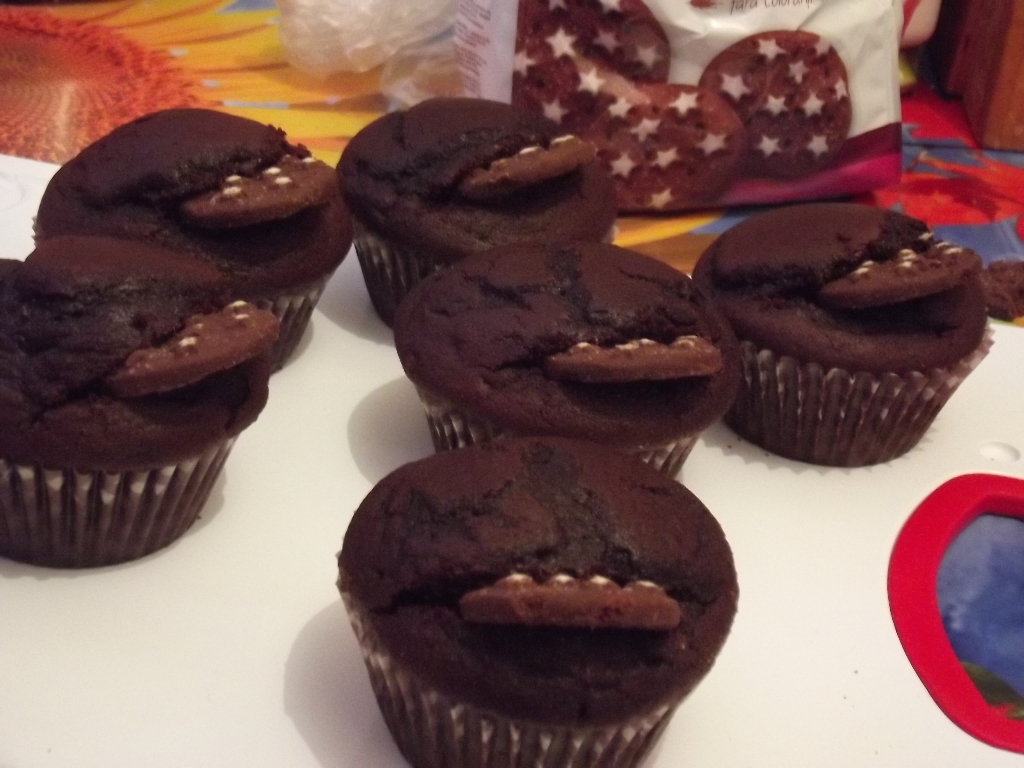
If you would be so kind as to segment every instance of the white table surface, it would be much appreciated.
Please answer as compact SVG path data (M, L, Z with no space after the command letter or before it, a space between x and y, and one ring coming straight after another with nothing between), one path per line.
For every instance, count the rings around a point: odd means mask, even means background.
M239 439L200 521L173 546L134 563L87 571L48 570L0 560L0 768L308 768L401 768L405 766L383 724L335 587L335 556L352 511L375 482L398 465L432 453L426 422L394 352L390 331L374 316L352 254L328 286L297 357L272 379L268 408ZM738 619L714 670L678 712L649 764L651 768L920 766L956 768L1021 765L1024 758L986 746L961 732L935 707L902 651L887 609L886 573L891 546L904 520L923 497L951 476L978 471L1024 477L1024 330L1000 325L992 353L958 391L917 449L883 466L849 470L816 467L774 458L718 425L705 434L684 467L683 479L721 521L734 551L741 587ZM53 166L0 156L0 257L24 257L31 248L31 216Z

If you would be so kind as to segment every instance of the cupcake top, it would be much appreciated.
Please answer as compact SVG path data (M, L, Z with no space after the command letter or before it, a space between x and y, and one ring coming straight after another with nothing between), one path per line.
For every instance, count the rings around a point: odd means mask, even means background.
M739 380L739 348L725 320L712 308L686 275L654 259L611 245L592 243L538 246L506 246L474 256L425 280L401 305L395 323L395 345L408 377L417 385L479 413L515 434L558 434L610 443L626 448L666 441L701 430L720 417L732 402Z
M341 587L365 613L383 645L399 660L440 691L510 717L549 722L603 724L642 712L687 694L707 672L726 637L735 611L738 591L731 552L717 521L691 492L634 458L594 444L550 438L519 438L447 452L404 466L381 481L358 508L348 529L340 555Z
M720 236L700 257L694 271L694 280L723 310L739 338L799 360L852 371L904 373L946 367L965 357L981 343L986 321L980 278L981 261L973 252L935 239L924 222L882 208L846 203L821 203L780 208L750 217Z
M224 438L232 437L254 421L267 400L268 351L278 334L274 316L240 301L231 304L226 279L213 267L170 251L129 241L90 237L46 239L24 262L0 260L0 456L17 463L114 471L168 464L197 454Z
M447 263L489 247L514 242L546 242L552 239L601 241L610 233L616 214L612 179L596 160L596 151L590 144L563 131L546 118L505 104L472 98L434 98L404 111L385 115L356 134L343 152L338 170L344 194L357 219L401 242L427 248Z
M340 263L352 242L351 224L332 168L313 158L305 147L288 143L282 130L247 119L206 109L173 109L150 114L118 128L86 148L57 172L43 194L36 222L37 240L59 235L104 235L141 240L185 252L218 267L229 277L235 297L258 298L320 280Z

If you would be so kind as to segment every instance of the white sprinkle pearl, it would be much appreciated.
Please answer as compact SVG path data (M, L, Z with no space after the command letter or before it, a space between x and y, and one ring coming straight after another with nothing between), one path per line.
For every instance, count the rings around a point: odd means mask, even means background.
M229 183L235 183L241 181L242 177L236 174L229 176L224 180Z
M286 185L292 183L292 180L288 177L280 177L275 179L275 184L280 185Z
M231 186L223 189L222 194L230 197L240 195L242 191L241 187L235 186Z
M264 170L263 173L267 175L276 175L281 173L281 169L275 166L273 166Z

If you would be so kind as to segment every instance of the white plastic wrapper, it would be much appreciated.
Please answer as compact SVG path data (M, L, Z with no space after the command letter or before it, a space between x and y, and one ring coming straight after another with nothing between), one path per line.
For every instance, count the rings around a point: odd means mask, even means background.
M854 194L898 180L901 166L900 106L897 59L902 20L902 0L460 0L455 29L458 58L464 83L471 95L508 102L545 114L567 131L592 141L615 180L621 211L675 211L708 206L773 203Z
M465 95L456 60L453 36L449 30L443 34L424 42L406 46L388 60L382 69L380 85L382 93L387 97L389 111L407 109L426 99L445 96L452 97Z
M452 26L457 0L276 0L280 13L279 32L287 60L298 69L319 76L344 71L366 71L382 63L405 46L431 38Z

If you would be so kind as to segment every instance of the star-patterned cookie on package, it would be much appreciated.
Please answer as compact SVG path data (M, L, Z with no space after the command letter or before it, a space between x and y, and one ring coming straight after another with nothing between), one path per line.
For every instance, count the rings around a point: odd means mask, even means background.
M798 178L825 168L833 159L849 135L852 113L846 68L830 42L812 33L794 30L777 30L749 36L723 50L706 66L699 85L715 90L737 111L746 128L748 152L743 173L750 177Z
M625 211L666 211L679 210L711 202L724 192L735 179L746 147L743 125L731 107L713 91L692 86L668 84L619 84L619 88L604 110L581 135L597 146L599 158L605 162L615 180L619 209Z
M664 82L668 74L670 51L665 31L641 0L521 0L519 8L516 48L513 63L512 103L542 113L567 130L577 131L603 109L600 95L609 74L615 74L636 82Z

